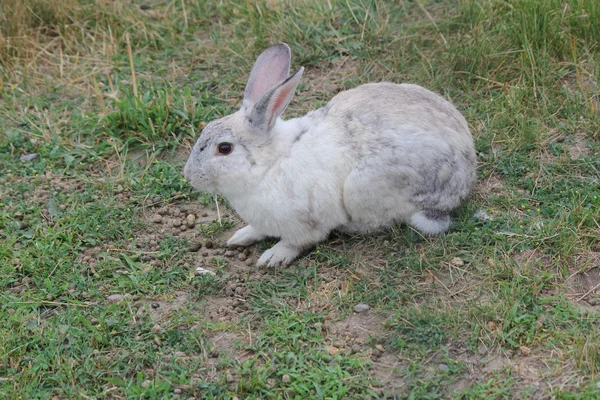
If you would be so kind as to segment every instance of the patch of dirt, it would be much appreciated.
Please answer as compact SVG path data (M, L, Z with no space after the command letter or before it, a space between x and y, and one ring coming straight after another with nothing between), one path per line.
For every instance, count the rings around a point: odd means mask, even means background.
M371 376L379 381L384 389L394 392L394 391L398 391L403 388L406 383L405 379L407 363L401 361L397 356L390 353L386 353L372 363Z
M414 284L417 286L417 296L413 299L416 303L424 305L431 304L438 305L443 302L446 307L456 307L473 302L484 303L488 300L482 298L482 293L480 289L483 285L481 277L477 275L477 271L472 271L465 261L458 257L453 257L442 262L438 271L424 270L420 280Z
M169 301L165 300L143 300L138 303L139 308L136 315L141 316L147 313L154 322L158 322L169 319L181 307L188 301L190 294L179 290L176 294L175 298Z
M516 253L513 257L513 259L518 266L522 269L529 269L533 268L547 271L551 269L553 262L551 257L543 253L537 249L529 249Z
M381 343L389 333L384 326L390 315L369 311L358 313L354 312L342 320L331 322L327 322L324 326L326 333L325 337L329 344L325 345L325 351L332 355L339 353L350 353L371 359L372 363L370 374L381 383L381 388L376 388L376 392L383 390L394 392L404 386L405 369L408 364L395 354L387 350Z
M354 313L339 321L327 323L324 327L327 333L325 351L333 355L339 353L346 354L351 353L371 359L372 365L369 372L381 385L373 389L376 393L402 397L410 360L403 358L402 354L398 354L387 349L380 343L390 333L384 328L388 316L370 311L363 313ZM527 353L490 351L484 346L481 351L473 353L461 345L456 345L451 342L446 345L450 357L462 363L466 368L467 372L448 387L448 393L456 393L466 389L476 382L487 382L501 371L509 370L515 379L515 394L528 388L534 388L533 398L544 398L546 389L555 383L556 377L549 366L550 360L527 349ZM443 361L443 354L438 352L425 361L425 378L432 377L449 368Z
M241 285L235 287L241 289L240 293L236 293L230 297L218 295L210 295L205 297L205 301L206 301L204 310L206 317L213 321L226 322L237 322L239 318L245 311L244 305L246 301L245 294L248 289ZM228 288L234 287L230 283L227 287Z
M384 325L388 317L388 316L376 313L370 310L362 313L353 313L340 321L332 322L326 326L329 333L341 335L350 339L360 339L360 341L365 342L372 338L380 338L385 335L386 331Z
M247 338L231 332L221 331L217 331L207 338L211 345L210 358L207 360L210 365L214 365L219 357L227 357L236 359L239 362L246 358L251 353L242 349L248 344Z
M235 322L245 313L248 290L246 281L264 279L268 271L255 269L257 257L252 247L233 249L225 247L226 240L244 225L238 223L232 228L208 238L201 234L201 226L208 227L215 224L220 219L229 223L239 221L236 215L220 204L219 208L195 203L180 203L147 209L145 214L146 226L142 231L136 233L136 243L147 251L142 260L150 263L158 261L155 257L159 249L158 241L168 235L187 239L190 244L188 251L183 258L183 264L193 275L198 267L218 274L225 279L223 290L218 294L205 296L204 310L207 318L216 322ZM217 266L225 263L225 268L218 270Z
M574 72L570 72L563 77L563 87L567 89L570 93L580 92L581 90L588 91L596 91L598 88L598 83L592 74L582 69L579 75Z
M590 157L590 147L588 141L584 138L580 136L576 136L574 142L570 143L568 149L571 159L576 160L582 158L586 158Z
M356 72L360 63L349 56L344 56L333 62L330 67L325 69L313 67L306 67L303 76L303 81L307 83L309 87L304 91L308 94L318 93L317 97L323 100L329 101L334 95L342 91L351 88L345 86L343 83L347 76L357 76Z
M545 165L549 165L558 163L560 161L560 157L555 155L547 149L545 148L544 148L539 151L538 156L539 160ZM527 176L534 176L535 172L534 171L530 171Z
M588 311L593 310L593 307L600 306L600 252L586 252L575 257L574 263L574 267L570 269L570 275L566 278L564 283L566 295L583 311Z
M492 173L486 177L481 179L476 180L473 190L473 194L479 198L485 198L490 195L497 195L501 194L505 186L504 181L496 174Z
M236 215L221 204L217 207L188 202L146 208L144 215L146 227L135 234L136 245L147 253L142 257L142 261L151 262L156 258L156 253L159 249L159 241L168 236L189 240L190 245L186 254L184 265L192 270L201 267L214 272L214 259L219 258L227 261L227 273L238 271L245 271L255 264L256 258L252 249L229 249L225 247L225 237L234 233L241 225L227 231L212 238L202 235L201 229L210 229L211 225L218 224L219 219L224 223L235 224L239 221Z
M202 385L202 381L214 382L228 372L226 359L234 359L237 363L241 363L253 354L253 352L245 350L249 343L249 338L240 333L238 334L232 332L222 331L216 331L207 337L208 346L205 350L204 354L205 364L205 370L203 374L195 379L201 378L197 382ZM229 383L233 383L239 379L235 375L227 374L231 378L227 378Z
M469 371L463 378L451 385L453 389L458 391L463 390L476 382L487 382L497 373L503 370L510 370L515 380L514 391L516 395L528 387L536 388L530 398L535 399L547 398L545 391L550 387L559 384L560 376L552 373L551 364L551 354L548 359L533 352L529 355L509 352L508 353L492 351L488 353L487 349L481 354L472 353L461 347L454 347L449 343L450 353L454 353L455 358L463 363ZM566 383L571 377L565 374L564 379Z

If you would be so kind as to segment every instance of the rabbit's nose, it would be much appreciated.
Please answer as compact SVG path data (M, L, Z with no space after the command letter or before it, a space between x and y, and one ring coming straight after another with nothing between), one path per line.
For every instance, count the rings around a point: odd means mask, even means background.
M185 165L183 171L183 175L185 179L189 182L191 181L192 174L191 173L191 168L189 160L188 160Z

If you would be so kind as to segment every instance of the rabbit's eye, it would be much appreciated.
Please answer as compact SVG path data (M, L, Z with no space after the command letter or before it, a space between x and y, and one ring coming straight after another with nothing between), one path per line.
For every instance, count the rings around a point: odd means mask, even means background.
M233 149L233 145L231 143L223 142L224 143L220 143L217 147L218 148L218 152L223 155L227 155L231 153Z

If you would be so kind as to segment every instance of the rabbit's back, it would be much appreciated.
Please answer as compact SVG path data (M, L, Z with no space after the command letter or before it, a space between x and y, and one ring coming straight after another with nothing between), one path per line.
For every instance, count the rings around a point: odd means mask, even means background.
M429 90L415 84L398 84L384 82L360 85L356 88L342 92L335 96L327 106L329 119L336 119L338 123L344 126L358 124L362 127L383 128L403 126L411 126L434 132L439 129L449 129L463 136L472 141L467 122L460 112L449 102L442 97Z
M457 207L470 191L475 175L476 158L472 138L464 118L451 103L430 91L415 85L403 84L380 83L363 85L338 95L326 106L327 115L323 125L339 128L326 130L338 143L340 151L346 153L344 158L350 162L343 189L343 200L350 222L343 228L354 231L368 231L388 226L394 221L406 222L416 213L423 210L447 212Z

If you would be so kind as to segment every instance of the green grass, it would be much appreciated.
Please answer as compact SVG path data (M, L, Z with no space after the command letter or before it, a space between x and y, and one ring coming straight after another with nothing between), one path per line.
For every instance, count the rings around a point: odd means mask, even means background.
M600 396L597 384L600 363L598 270L600 259L600 4L596 0L326 1L183 1L113 2L86 0L7 0L0 8L0 398L144 398L285 399L324 398L495 399L528 398L586 399ZM292 117L323 105L337 92L363 83L383 80L421 84L448 97L464 114L472 127L479 159L477 188L456 215L450 233L426 239L404 225L376 237L335 234L287 270L257 271L206 245L231 232L236 217L221 199L218 218L213 196L193 192L181 176L183 161L205 123L236 110L253 58L268 45L283 40L292 47L293 67L306 66L305 79L287 113ZM150 218L161 210L210 215L185 235L174 235L168 212L159 226ZM218 271L216 276L194 276L198 264ZM352 312L358 302L372 306L367 315ZM253 249L254 257L273 243L265 242ZM194 240L204 244L196 253L188 251ZM20 156L37 153L35 161L19 161ZM356 325L347 333L341 327L348 321ZM233 319L226 308L238 303Z

